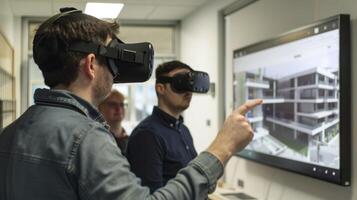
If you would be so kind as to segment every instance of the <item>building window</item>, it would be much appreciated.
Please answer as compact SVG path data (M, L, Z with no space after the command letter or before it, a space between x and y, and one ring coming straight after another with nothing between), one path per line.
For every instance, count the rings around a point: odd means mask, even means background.
M334 85L334 79L328 78L329 84L330 85Z
M330 110L338 108L337 107L337 103L328 103L328 109Z
M318 103L317 106L317 111L324 110L324 103Z
M325 95L325 91L322 89L320 89L318 90L319 98L324 98Z
M294 120L294 104L292 103L281 103L283 104L279 104L275 105L275 110L277 119L278 118L283 118L285 120Z
M318 75L318 80L320 84L325 84L325 77L323 75L319 74Z
M121 40L127 43L133 43L142 42L146 41L152 43L154 47L156 57L175 57L176 52L175 51L175 26L153 26L147 25L143 26L135 25L122 25L120 28L120 32L118 36Z
M291 88L295 87L295 79L290 79L290 87L293 87Z
M294 83L293 85L291 81L278 81L278 89L277 87L278 90L281 89L291 88L294 87Z
M255 92L253 88L249 88L248 91L248 99L252 99L257 98Z
M323 124L321 123L325 122L325 119L323 118L321 118L317 120L318 125L319 124Z
M311 73L313 74L310 74L298 77L298 86L313 85L316 83L316 73Z
M298 112L305 113L311 113L315 112L315 107L314 105L316 104L310 103L298 103Z
M315 119L307 117L301 116L299 116L298 121L299 123L310 126L315 126L317 123Z
M328 93L329 98L330 97L334 97L334 91L333 90L329 90Z
M316 98L316 94L317 90L315 89L303 89L305 90L301 90L300 97L302 99L314 99Z

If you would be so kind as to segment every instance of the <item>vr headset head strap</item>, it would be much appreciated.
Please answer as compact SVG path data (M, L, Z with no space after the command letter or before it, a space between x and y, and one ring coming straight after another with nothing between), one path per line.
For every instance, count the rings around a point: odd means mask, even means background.
M167 83L171 83L172 81L172 77L163 76L159 76L156 80L156 83L160 83L164 84Z
M122 41L116 38L112 39L114 40L118 40L119 45L115 47L110 47L99 44L82 42L78 42L70 45L68 49L69 51L73 51L85 53L94 53L94 54L106 57L110 59L118 59L124 62L128 62L140 64L143 64L143 58L144 56L142 52L126 49L123 45L122 47L124 48L120 48Z

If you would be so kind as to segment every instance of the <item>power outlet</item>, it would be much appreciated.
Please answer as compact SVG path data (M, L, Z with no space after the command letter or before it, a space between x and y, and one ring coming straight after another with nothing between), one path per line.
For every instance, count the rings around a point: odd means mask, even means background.
M244 180L240 179L238 179L237 183L238 187L244 188Z
M211 121L212 120L208 119L206 121L206 126L211 126Z

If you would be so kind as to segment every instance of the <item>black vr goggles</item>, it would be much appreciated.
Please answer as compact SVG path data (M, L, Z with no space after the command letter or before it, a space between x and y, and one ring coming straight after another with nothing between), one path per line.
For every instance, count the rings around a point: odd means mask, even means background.
M107 64L113 76L113 82L116 83L142 82L148 80L151 76L153 68L153 62L154 50L152 44L146 42L142 43L126 44L117 38L113 38L111 42L107 46L100 44L84 42L77 42L66 46L56 39L50 39L46 38L46 41L51 41L51 44L41 42L44 36L40 36L35 38L37 46L42 45L46 46L40 50L44 51L50 51L52 56L58 56L58 49L61 48L68 51L87 53L93 53L105 57L107 61ZM53 23L63 16L74 14L82 14L82 11L72 8L60 8L61 13L54 16L49 19L45 23L49 25ZM43 53L34 46L34 58L36 62L36 56ZM40 69L44 71L51 71L55 69Z
M209 76L206 72L196 71L192 71L184 73L179 73L171 77L165 76L158 77L156 81L158 83L169 83L171 87L175 92L180 93L188 92L203 93L207 93L209 90L210 83Z
M111 42L106 46L98 44L90 43L80 42L70 45L69 50L72 51L87 53L93 53L97 55L104 56L107 60L107 64L114 78L114 83L142 82L148 80L152 74L153 64L153 58L154 52L153 47L150 43L146 42L143 43L125 44L117 38L113 38Z

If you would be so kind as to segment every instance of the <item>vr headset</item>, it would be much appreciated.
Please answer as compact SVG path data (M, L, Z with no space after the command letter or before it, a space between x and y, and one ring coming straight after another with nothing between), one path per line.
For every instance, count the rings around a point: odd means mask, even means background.
M207 93L209 90L210 83L209 76L206 72L196 71L191 71L189 72L183 73L179 73L171 77L166 76L162 76L157 78L156 83L169 83L172 89L177 93L191 92L198 93Z
M154 50L152 44L147 42L130 44L126 44L119 39L115 37L107 46L100 44L84 42L78 42L65 46L56 39L50 40L46 37L46 41L51 41L51 44L39 41L44 37L38 36L36 43L38 45L42 45L46 48L42 48L48 55L48 50L50 50L52 56L57 56L59 52L59 48L62 47L61 51L67 50L67 51L87 53L93 53L97 55L105 57L110 71L114 77L112 82L117 83L143 82L149 79L151 76L153 68L153 62ZM52 24L63 16L75 14L83 14L82 11L74 8L60 8L61 13L54 16L45 22L48 25ZM37 50L37 46L34 46L34 56L35 62L37 57L42 51ZM40 69L43 71L53 71L57 68L53 69ZM40 66L40 64L36 62Z
M117 38L113 38L111 42L106 46L98 44L81 42L76 43L69 46L69 51L72 51L86 53L94 53L94 54L106 57L108 66L114 78L112 82L117 83L142 82L147 80L151 77L153 66L153 60L154 52L153 47L149 42L130 44L125 44Z

